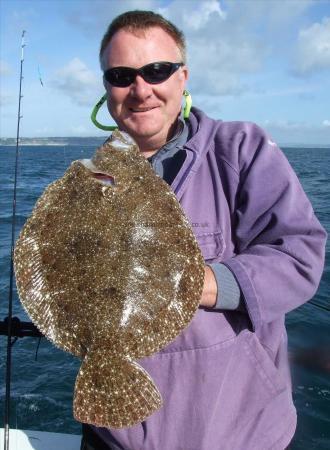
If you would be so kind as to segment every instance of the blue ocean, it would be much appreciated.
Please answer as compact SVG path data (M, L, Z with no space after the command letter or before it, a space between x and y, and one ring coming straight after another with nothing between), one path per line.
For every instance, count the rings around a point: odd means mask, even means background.
M56 348L45 339L41 340L38 348L38 338L19 338L13 347L12 362L11 411L10 427L16 428L80 434L80 425L72 418L72 397L75 378L80 364L76 358ZM330 450L330 311L308 303L287 315L287 324L290 354L303 356L292 360L293 391L295 403L298 411L298 427L292 446L293 450ZM100 141L83 140L55 145L21 145L19 153L17 203L16 236L29 215L37 199L49 183L61 176L72 160L90 157ZM330 233L330 148L282 148L296 172L313 205L320 222ZM0 145L0 321L6 317L9 285L13 186L15 158L15 146ZM327 248L325 269L319 289L312 302L326 308L330 308L330 244ZM7 338L0 335L0 376L2 381L0 387L0 408L3 412L5 397L5 367ZM13 314L21 319L28 320L21 307L15 289ZM324 359L319 361L318 351L323 352Z

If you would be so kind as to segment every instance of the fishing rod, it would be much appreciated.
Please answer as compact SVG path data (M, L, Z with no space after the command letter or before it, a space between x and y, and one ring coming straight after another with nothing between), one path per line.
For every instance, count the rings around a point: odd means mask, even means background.
M12 317L11 322L11 337L19 338L26 337L44 337L43 333L31 322L26 321L22 321L17 317ZM0 321L0 335L8 335L8 316L4 320ZM310 300L304 305L311 305L320 309L324 311L330 312L330 308L324 305L322 305L317 302Z
M22 88L23 72L24 52L25 42L24 38L26 31L23 29L21 39L21 51L20 70L19 93L18 109L16 142L15 165L14 186L12 210L11 249L10 273L9 290L8 307L7 328L7 346L6 369L6 387L5 396L4 441L4 450L9 450L9 430L10 408L11 361L12 337L12 317L13 295L13 277L14 273L13 264L15 236L16 220L16 196L17 190L18 154L20 130L21 110Z
M42 337L44 336L32 322L21 321L18 317L11 317L11 337L17 338L26 337ZM0 321L0 335L7 335L8 331L8 316L2 321ZM14 341L10 344L13 345Z

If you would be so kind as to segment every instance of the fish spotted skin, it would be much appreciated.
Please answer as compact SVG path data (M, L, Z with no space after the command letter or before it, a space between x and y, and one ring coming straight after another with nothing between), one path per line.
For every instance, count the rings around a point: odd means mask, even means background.
M14 262L18 289L21 302L35 324L55 345L84 359L76 381L74 407L74 414L78 420L100 426L121 427L140 422L161 406L161 397L151 378L135 361L158 351L174 339L190 322L198 308L204 281L204 261L188 221L171 188L155 173L134 142L127 134L116 131L106 143L98 149L92 159L73 162L62 178L49 185L36 204L31 216L24 226L16 245Z

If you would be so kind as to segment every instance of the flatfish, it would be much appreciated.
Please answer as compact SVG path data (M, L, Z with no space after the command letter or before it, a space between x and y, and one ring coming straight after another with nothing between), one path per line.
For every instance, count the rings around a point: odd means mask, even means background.
M115 131L106 143L98 149L92 159L74 161L62 177L48 186L37 202L31 215L22 229L15 248L14 263L19 296L24 308L42 333L57 346L81 358L82 363L76 380L74 398L74 416L79 421L99 426L119 428L130 426L142 421L163 405L161 395L151 378L136 360L151 355L166 346L189 324L199 305L204 279L204 261L188 221L174 194L166 183L156 175L147 160L141 155L135 142L124 132Z

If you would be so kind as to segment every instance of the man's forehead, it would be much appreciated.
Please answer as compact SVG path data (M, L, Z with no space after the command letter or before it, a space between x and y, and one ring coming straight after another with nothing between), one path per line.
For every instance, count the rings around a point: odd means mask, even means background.
M104 54L105 59L112 65L121 65L123 60L127 60L134 64L135 59L137 64L140 64L140 60L145 58L150 60L145 63L163 60L177 61L181 60L181 52L175 40L165 31L159 27L151 27L151 28L140 30L121 29L114 34L106 48Z
M153 26L143 29L126 27L128 28L123 28L117 31L112 37L110 42L111 42L120 36L126 35L140 39L145 39L149 40L150 38L155 40L160 39L165 39L169 41L174 45L177 45L175 41L171 35L167 31L162 28L158 26Z

